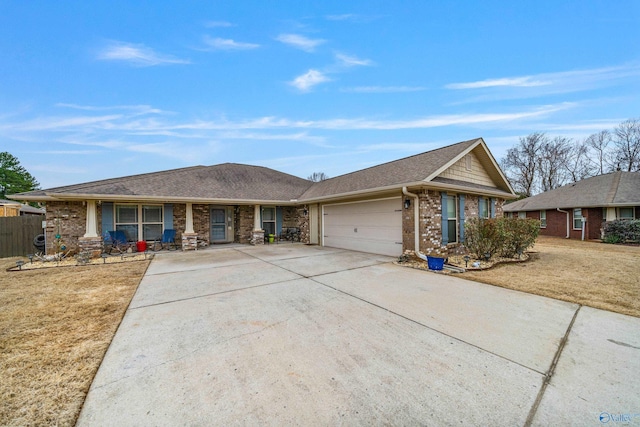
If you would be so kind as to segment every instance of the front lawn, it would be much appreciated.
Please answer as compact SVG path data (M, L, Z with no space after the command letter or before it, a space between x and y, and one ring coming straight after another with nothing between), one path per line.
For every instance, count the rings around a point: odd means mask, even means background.
M530 293L549 297L615 312L640 317L640 246L613 245L596 242L580 241L540 236L530 252L531 258L528 262L499 265L491 269L482 271L468 271L458 276L463 278Z

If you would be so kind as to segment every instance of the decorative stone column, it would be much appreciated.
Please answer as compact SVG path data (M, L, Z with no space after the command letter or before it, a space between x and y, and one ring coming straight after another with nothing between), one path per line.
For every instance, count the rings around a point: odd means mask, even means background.
M254 207L254 230L253 228L250 244L255 245L264 245L264 230L262 230L261 225L260 219L261 215L260 210L261 206L257 204Z
M92 258L99 257L102 251L102 237L98 235L97 228L97 219L96 200L90 200L86 202L86 213L85 232L84 236L78 238L78 248L79 252L89 252Z
M193 250L197 250L197 233L188 233L184 232L186 233L182 233L182 250L185 251Z
M193 221L193 207L192 203L186 203L185 226L185 231L182 235L182 249L185 251L193 250L197 250L197 240L198 234L194 232Z

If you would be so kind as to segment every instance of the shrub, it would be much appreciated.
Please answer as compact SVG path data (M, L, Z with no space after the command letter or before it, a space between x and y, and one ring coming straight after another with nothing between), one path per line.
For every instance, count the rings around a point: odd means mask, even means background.
M492 256L496 254L505 257L512 258L532 247L539 233L539 228L540 224L538 220L531 219L509 218L487 219L471 218L465 222L465 247L477 258L484 258L487 252Z
M465 221L465 245L470 252L478 258L480 259L484 258L486 253L492 255L496 253L499 242L498 228L495 219L487 219L473 218Z
M539 234L540 226L540 221L535 219L505 218L500 218L498 221L501 243L499 247L500 256L512 258L523 253L534 245L535 241Z
M617 220L605 222L603 240L606 243L622 243L630 241L640 241L640 220Z

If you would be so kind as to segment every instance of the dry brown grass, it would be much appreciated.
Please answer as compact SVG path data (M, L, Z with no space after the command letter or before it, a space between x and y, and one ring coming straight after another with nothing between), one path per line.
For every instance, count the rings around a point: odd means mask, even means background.
M92 380L131 299L149 263L145 261L78 267L65 267L26 271L5 271L7 267L15 266L16 258L0 259L0 379L0 425L74 425Z
M640 247L603 244L598 242L587 242L540 236L531 252L531 258L528 262L500 265L486 271L470 271L463 273L459 277L544 296L629 315L640 317Z

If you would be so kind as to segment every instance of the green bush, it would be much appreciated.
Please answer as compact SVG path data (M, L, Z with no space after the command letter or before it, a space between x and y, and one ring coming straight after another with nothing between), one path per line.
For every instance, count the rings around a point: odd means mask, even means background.
M622 243L630 241L636 242L640 240L640 220L616 220L606 222L604 226L603 241L606 243Z
M532 219L508 218L487 219L471 218L465 222L465 247L477 258L483 259L488 252L492 256L496 255L511 258L523 253L533 245L539 233L540 221Z
M498 229L495 219L485 219L473 218L465 221L465 245L470 252L478 259L483 259L486 253L493 255L497 251L498 237Z

